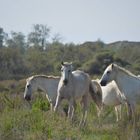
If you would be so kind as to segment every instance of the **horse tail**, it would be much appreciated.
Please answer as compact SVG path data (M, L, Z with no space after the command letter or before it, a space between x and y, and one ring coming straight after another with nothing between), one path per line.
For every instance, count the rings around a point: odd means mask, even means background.
M98 107L99 108L103 107L102 106L102 90L98 82L94 80L90 81L90 83L89 90L92 98Z

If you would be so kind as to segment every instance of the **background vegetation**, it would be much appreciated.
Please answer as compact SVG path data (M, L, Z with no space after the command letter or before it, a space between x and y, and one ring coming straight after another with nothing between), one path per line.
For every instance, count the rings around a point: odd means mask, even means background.
M49 105L44 95L39 90L29 105L23 98L23 95L25 83L25 79L30 76L35 74L60 75L60 65L61 61L72 61L75 69L81 69L89 73L92 78L98 77L99 79L107 65L113 62L118 64L126 68L137 75L140 74L140 42L136 42L120 41L108 44L107 44L100 40L93 42L86 42L82 44L66 43L67 44L62 43L62 39L59 34L51 35L51 29L46 25L34 24L31 31L26 37L23 33L13 31L9 34L5 33L2 27L0 29L0 140L35 140L40 139L44 140L48 139L53 140L65 140L63 139L71 140L120 140L131 139L132 133L132 126L127 117L125 106L123 109L123 120L117 123L115 121L115 114L111 107L106 109L100 119L97 116L96 109L94 103L90 104L89 113L87 121L87 125L83 129L79 129L78 125L80 117L80 107L76 111L75 121L73 124L63 116L49 112ZM139 128L140 130L139 119L137 119L138 124L135 133L135 140L140 139Z
M37 24L33 26L31 32L26 36L20 32L13 32L13 31L9 34L5 33L3 28L0 28L0 80L14 79L18 80L29 76L35 74L41 74L41 73L49 75L51 74L56 75L60 75L60 65L61 61L72 61L74 64L74 69L81 69L87 72L91 75L96 75L98 76L102 74L106 66L111 63L114 62L128 69L136 74L139 74L140 68L140 42L135 42L121 41L109 44L106 44L100 40L93 42L86 42L82 44L78 44L70 43L65 44L61 42L61 35L57 34L50 38L51 34L50 28L47 25Z

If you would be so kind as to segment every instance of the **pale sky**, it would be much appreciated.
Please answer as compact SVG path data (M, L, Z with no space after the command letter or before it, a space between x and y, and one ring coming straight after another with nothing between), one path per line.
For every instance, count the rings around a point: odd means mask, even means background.
M31 28L33 24L47 24L51 29L51 34L59 33L63 37L62 41L67 43L71 42L78 43L82 43L86 41L95 41L98 39L100 39L106 43L110 43L110 42L126 40L131 41L140 41L140 0L0 0L0 26L4 28L4 31L9 33L11 31L22 32L26 35L31 32Z

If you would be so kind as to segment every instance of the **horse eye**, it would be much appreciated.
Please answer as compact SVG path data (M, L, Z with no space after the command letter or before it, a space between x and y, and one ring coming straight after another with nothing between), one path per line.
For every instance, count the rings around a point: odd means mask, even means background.
M108 71L107 70L107 74L110 74L112 72Z
M31 87L29 86L31 85L27 85L27 88Z

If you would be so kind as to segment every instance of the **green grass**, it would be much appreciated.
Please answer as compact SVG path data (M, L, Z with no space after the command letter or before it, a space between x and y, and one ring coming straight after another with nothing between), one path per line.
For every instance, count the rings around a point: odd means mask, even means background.
M44 95L40 94L36 94L30 104L23 99L23 92L17 92L15 88L11 94L10 89L5 91L4 90L0 92L0 140L57 140L128 140L126 139L139 140L140 138L140 121L139 117L137 119L137 126L133 134L133 130L132 123L128 121L126 114L126 110L127 109L123 108L123 119L117 123L116 120L114 110L111 108L106 108L104 112L100 118L97 117L96 108L94 104L95 103L91 103L89 109L86 126L83 128L79 128L78 125L80 121L81 113L81 109L78 105L73 123L65 117L52 112L49 109L49 105ZM139 116L140 112L138 106L138 116ZM19 85L22 89L24 87ZM19 86L17 89L19 91Z

